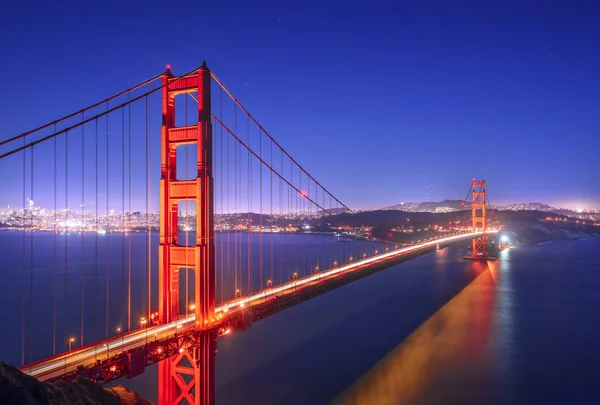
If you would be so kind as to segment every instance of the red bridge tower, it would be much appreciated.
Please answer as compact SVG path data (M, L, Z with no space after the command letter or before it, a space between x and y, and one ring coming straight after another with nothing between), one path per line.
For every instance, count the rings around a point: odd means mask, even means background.
M472 255L464 258L475 260L492 260L496 258L488 256L487 245L487 237L486 233L487 229L486 186L484 180L480 181L472 180L472 222L473 232L482 232L482 235L473 239L472 244Z
M194 273L196 328L206 331L200 340L199 346L183 350L177 355L159 363L158 403L162 405L185 403L200 405L212 405L214 401L214 357L216 349L216 339L208 330L208 326L212 323L215 311L215 257L213 215L212 133L211 114L211 73L204 62L197 72L184 77L174 77L168 67L162 79L161 175L160 184L160 226L158 300L160 323L167 323L177 321L179 314L179 273L181 269L192 269ZM178 203L187 200L193 200L196 204L196 242L187 246L180 244L178 238ZM175 127L175 106L176 96L197 92L198 108L198 120L196 125ZM197 172L194 179L181 179L177 177L176 148L188 144L197 145Z

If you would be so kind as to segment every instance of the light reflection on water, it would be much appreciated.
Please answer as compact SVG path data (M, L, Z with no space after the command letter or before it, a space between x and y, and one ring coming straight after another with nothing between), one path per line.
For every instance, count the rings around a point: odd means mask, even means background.
M475 393L464 391L461 387L464 380L478 380L477 398L484 403L499 399L499 392L495 392L493 384L488 384L494 365L490 356L490 348L495 344L492 329L501 326L505 335L501 340L509 338L506 334L509 330L510 316L506 311L494 316L494 309L498 302L505 300L497 288L498 283L504 283L500 262L479 263L473 262L470 270L479 273L476 279L419 327L404 341L395 348L374 367L334 401L335 405L379 404L463 403ZM443 258L445 253L437 252L438 257Z

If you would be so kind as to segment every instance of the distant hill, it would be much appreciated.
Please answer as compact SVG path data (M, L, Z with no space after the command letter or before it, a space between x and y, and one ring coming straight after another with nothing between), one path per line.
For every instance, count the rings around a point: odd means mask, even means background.
M387 207L381 208L378 210L396 210L408 212L429 212L431 213L448 212L460 210L464 208L463 201L459 200L444 200L437 202L416 202L402 203Z
M395 210L407 212L418 212L439 213L459 211L469 209L470 202L463 203L461 200L444 200L437 202L414 202L402 203L377 209L366 210L369 211ZM491 208L507 211L536 211L585 219L600 220L600 212L597 210L589 210L584 212L561 208L557 208L544 203L534 202L513 204L501 206L494 206Z
M495 207L501 210L510 211L537 211L559 215L561 215L583 219L589 219L599 221L600 219L600 213L598 210L578 211L567 209L554 207L547 204L534 202L530 203L511 204L505 206Z
M498 208L503 210L518 211L523 210L534 211L546 211L544 212L556 210L558 209L547 204L534 202L526 203L511 204L504 206Z

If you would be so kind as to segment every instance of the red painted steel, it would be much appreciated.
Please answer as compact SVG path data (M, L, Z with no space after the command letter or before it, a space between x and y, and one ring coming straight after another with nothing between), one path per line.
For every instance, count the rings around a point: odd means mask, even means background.
M472 220L473 232L483 232L481 236L473 239L472 244L472 257L475 258L485 259L488 257L487 246L487 238L486 234L487 226L486 195L486 190L485 181L479 181L473 180L472 185Z
M215 320L215 256L213 219L214 215L214 189L212 167L211 80L210 71L204 63L197 73L183 78L173 76L169 69L163 76L161 146L160 216L159 267L159 319L162 324L176 320L179 314L179 271L185 267L195 271L195 310L197 330L207 330ZM214 401L214 354L216 343L213 333L202 333L198 345L184 349L174 357L166 358L159 363L158 403L162 405L185 403L200 405L212 405ZM178 242L178 203L186 200L193 200L196 204L196 240L194 246L181 246ZM198 121L196 126L175 127L175 97L182 94L185 98L191 92L197 92L198 108ZM177 180L177 169L176 148L186 144L196 144L198 152L196 178L191 180Z

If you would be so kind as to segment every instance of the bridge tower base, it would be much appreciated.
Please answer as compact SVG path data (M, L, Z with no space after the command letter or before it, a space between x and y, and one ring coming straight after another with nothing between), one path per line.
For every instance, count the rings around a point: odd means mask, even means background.
M214 405L215 391L215 370L216 338L213 333L207 331L201 333L195 345L187 348L182 348L177 356L165 359L158 364L158 404L171 405L187 404L194 405Z

